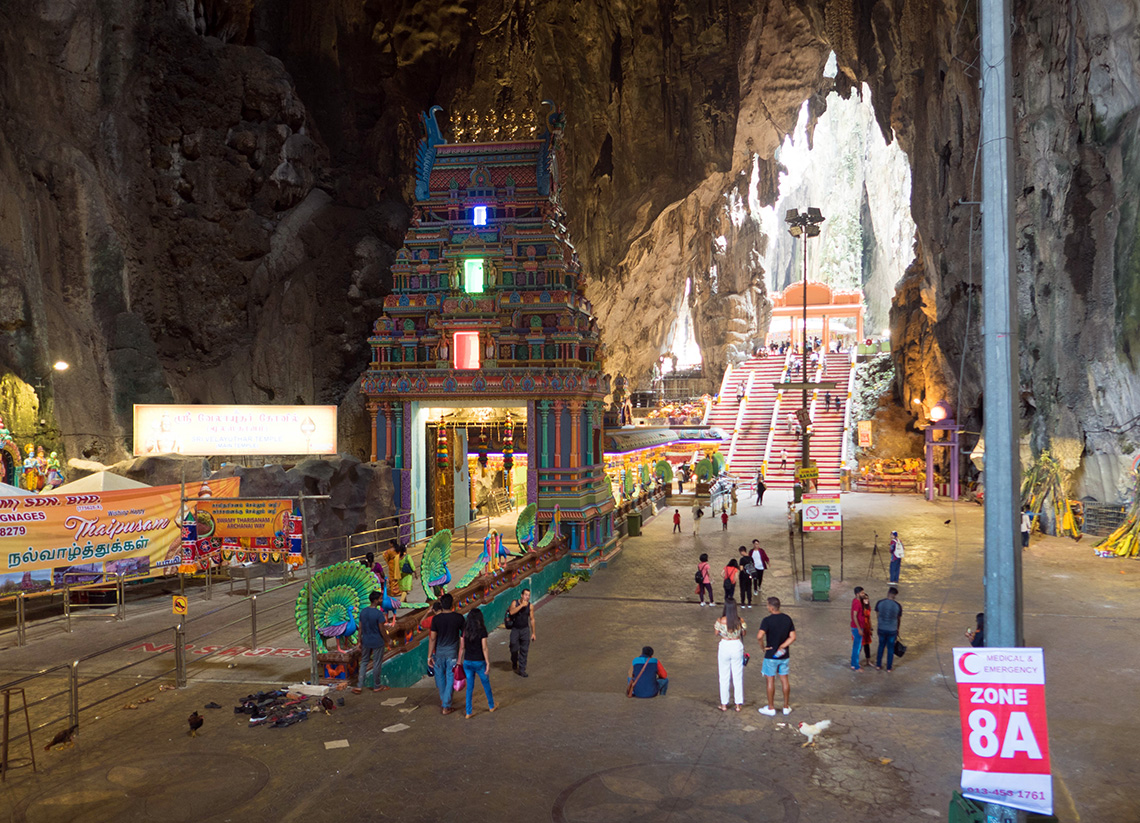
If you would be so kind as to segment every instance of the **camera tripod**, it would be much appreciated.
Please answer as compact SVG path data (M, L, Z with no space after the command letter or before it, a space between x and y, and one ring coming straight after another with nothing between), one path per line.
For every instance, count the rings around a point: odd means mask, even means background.
M875 535L875 539L868 567L867 576L869 579L873 574L873 570L877 558L879 567L886 574L886 568L879 551L877 543L878 539L878 535L876 531Z

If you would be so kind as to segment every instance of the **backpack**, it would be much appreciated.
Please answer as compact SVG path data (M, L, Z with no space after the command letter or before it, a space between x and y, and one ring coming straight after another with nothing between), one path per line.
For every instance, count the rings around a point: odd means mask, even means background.
M508 606L508 609L504 617L504 627L508 629L513 629L515 626L516 616L511 614Z
M704 576L701 570L699 568L695 573L695 582L699 585L703 584L704 580Z
M751 575L756 571L754 562L750 556L746 556L742 561L742 569L746 574Z

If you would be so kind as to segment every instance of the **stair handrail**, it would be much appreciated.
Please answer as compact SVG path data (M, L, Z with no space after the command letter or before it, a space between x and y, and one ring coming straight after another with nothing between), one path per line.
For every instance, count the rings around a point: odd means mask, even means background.
M714 402L719 403L719 399L724 393L733 372L733 367L730 361L726 366L726 369L722 381ZM714 399L710 399L705 402L705 408L701 423L702 426L709 425L709 419Z
M844 406L844 422L842 443L841 447L840 472L841 477L848 460L850 445L850 437L853 393L855 384L857 357L857 348L853 346L848 355L849 359L849 371L847 391Z
M749 370L744 395L740 403L739 403L730 446L727 458L727 465L731 466L739 438L741 434L743 422L743 413L751 395L754 380L756 374L756 370Z
M773 445L775 428L779 419L781 402L783 397L784 390L782 388L777 390L769 425L767 438L761 464L761 471L765 478L767 478L767 470L771 456L771 450ZM786 363L784 372L781 372L781 383L787 382L784 378L790 365Z

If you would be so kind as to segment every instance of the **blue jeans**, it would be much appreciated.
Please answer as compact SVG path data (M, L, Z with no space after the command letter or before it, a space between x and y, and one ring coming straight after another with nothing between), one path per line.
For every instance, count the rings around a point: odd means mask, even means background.
M850 665L854 669L859 669L859 654L862 643L862 634L861 629L853 627L851 629L853 640Z
M887 670L891 670L893 666L894 648L898 632L887 632L879 631L878 635L879 639L876 661L876 666L881 669L883 657L884 649L886 647L887 655Z
M477 675L482 685L490 709L494 710L494 701L488 675L487 663L483 661L474 661L464 660L463 665L466 682L466 714L471 715L473 710L472 701L474 691L475 677Z
M664 696L667 691L669 680L668 678L663 678L657 677L657 685L658 689L657 694Z
M442 647L437 646L434 655L434 661L435 679L441 702L441 708L451 708L454 678L453 669L458 659L458 646Z
M890 583L894 584L899 582L899 577L901 566L901 558L892 558L889 565L889 571Z
M358 688L363 689L366 684L367 671L371 661L372 679L373 683L372 688L376 688L381 685L380 680L382 661L385 649L362 647L358 675Z

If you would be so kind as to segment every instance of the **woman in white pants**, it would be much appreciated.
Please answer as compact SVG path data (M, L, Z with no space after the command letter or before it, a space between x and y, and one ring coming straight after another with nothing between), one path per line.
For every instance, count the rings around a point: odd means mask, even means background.
M733 683L736 711L740 711L743 704L743 668L744 652L742 636L746 626L743 620L737 615L737 603L732 599L726 599L723 615L714 623L714 631L720 639L718 651L718 661L720 696L719 710L726 711L729 700L729 684Z

